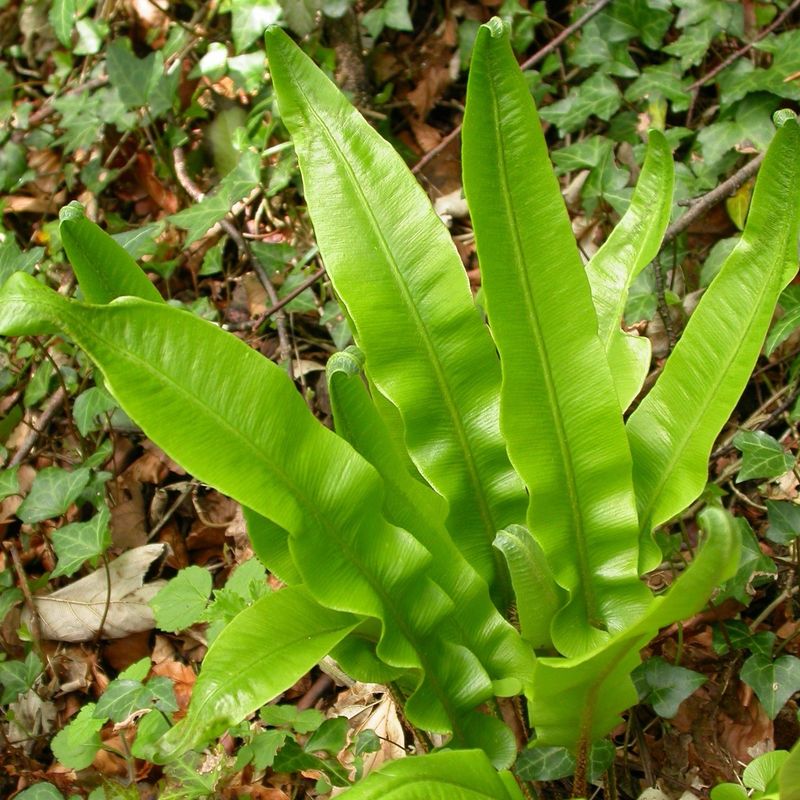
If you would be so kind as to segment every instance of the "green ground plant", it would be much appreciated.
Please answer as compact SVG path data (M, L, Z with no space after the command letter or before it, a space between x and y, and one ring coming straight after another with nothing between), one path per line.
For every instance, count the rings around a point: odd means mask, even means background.
M500 20L480 28L473 53L464 126L464 181L478 246L489 326L483 323L447 231L395 151L366 123L307 57L277 28L267 32L267 52L282 119L292 135L319 247L358 344L331 359L328 372L337 436L315 420L284 371L211 323L163 303L131 256L71 206L62 215L61 236L86 302L70 301L23 272L10 277L0 295L0 334L66 334L96 363L113 398L147 435L194 475L244 504L256 554L288 587L258 598L221 630L206 656L187 716L159 739L152 756L166 762L208 741L276 697L329 652L353 677L393 684L410 723L422 731L447 735L448 750L389 764L349 791L353 798L434 796L446 784L449 797L523 797L509 769L518 744L496 710L494 697L525 696L534 747L563 747L575 756L575 794L584 795L592 745L607 735L638 696L630 675L640 662L639 651L660 628L697 611L738 566L739 533L731 516L714 506L698 516L706 541L669 591L656 597L640 579L662 559L651 532L695 501L705 487L709 451L749 379L780 293L796 271L800 197L800 129L792 112L782 112L758 179L745 229L694 313L655 385L624 422L623 413L640 391L650 362L647 341L622 332L618 324L632 279L657 255L672 203L672 160L664 137L653 131L641 179L620 225L586 267L581 262L526 81L520 72Z

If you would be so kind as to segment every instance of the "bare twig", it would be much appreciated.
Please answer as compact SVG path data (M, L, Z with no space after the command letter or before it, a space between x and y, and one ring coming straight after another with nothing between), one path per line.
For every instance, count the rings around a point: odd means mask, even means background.
M788 7L767 26L756 35L752 41L746 44L731 54L711 70L688 87L688 91L694 93L705 84L714 78L741 57L749 52L757 43L783 24L783 23L800 5L800 0L794 0L794 2Z
M262 284L273 307L277 306L276 326L279 342L279 352L281 360L286 365L290 375L292 374L291 359L291 347L286 326L286 318L282 311L283 305L279 305L280 301L269 277L258 259L254 258L249 244L238 229L227 219L223 219L220 223L221 228L225 231L236 244L241 257L252 267ZM187 173L184 154L181 147L174 147L173 154L176 176L181 185L195 202L201 202L205 196Z
M229 323L222 326L227 330L234 331L241 330L256 329L260 327L265 320L282 309L303 292L323 277L326 271L324 267L322 267L293 289L275 303L256 318L239 323Z
M566 28L546 45L520 64L522 70L529 69L556 49L571 35L580 29L593 17L610 4L611 0L600 0L574 23ZM461 132L463 125L459 124L434 147L422 156L412 169L412 173L416 174L439 155Z
M61 93L59 97L78 94L100 88L108 83L108 78L104 76L87 81ZM57 97L53 95L53 98L49 99L36 111L30 114L28 121L30 126L34 126L42 122L57 110L51 102Z
M29 587L22 562L19 554L17 541L10 541L5 544L6 549L10 552L14 568L20 588L23 594L26 606L31 616L31 632L34 644L37 650L40 648L41 631L39 618L35 603Z
M66 391L62 385L51 396L36 420L35 427L30 425L31 429L17 449L8 464L8 468L12 468L22 463L34 447L39 436L66 399Z
M313 683L311 686L299 700L295 706L300 710L305 710L313 707L319 698L334 686L334 680L327 674L322 672Z
M714 189L694 201L687 211L667 228L663 239L662 246L671 241L678 235L688 228L692 223L720 202L733 194L750 179L756 174L764 158L763 152L750 161L730 177Z
M567 38L580 29L592 18L610 4L611 0L600 0L595 5L588 9L586 13L555 37L550 42L535 53L530 57L521 63L520 68L524 70L528 69L537 63L542 60L564 42Z

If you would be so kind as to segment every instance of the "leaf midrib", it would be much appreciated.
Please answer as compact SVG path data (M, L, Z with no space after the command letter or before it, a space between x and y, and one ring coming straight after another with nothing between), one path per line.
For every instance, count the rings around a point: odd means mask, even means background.
M128 358L140 368L162 378L175 389L177 394L183 396L189 405L206 411L212 422L225 429L244 445L268 471L277 476L290 493L317 523L320 527L328 533L363 577L379 599L392 622L412 646L426 680L436 691L437 696L450 717L454 727L457 715L454 711L446 688L439 681L435 671L430 668L426 649L416 633L409 626L404 615L400 613L381 583L377 582L351 548L337 534L336 529L330 526L325 518L285 474L275 465L263 459L257 447L222 415L203 403L164 373L156 369L146 361L101 337L95 331L87 334L111 350L121 354L121 360ZM408 583L412 579L406 575L403 582ZM387 625L387 620L379 619L383 625ZM57 313L67 310L58 309Z
M294 86L303 97L307 109L313 115L324 132L331 148L335 151L361 201L361 206L373 229L377 241L390 268L390 273L407 310L416 327L419 338L424 344L436 380L438 384L457 437L473 490L472 494L477 502L478 512L490 542L499 528L494 523L489 501L479 473L462 418L452 396L452 391L437 353L431 343L427 328L414 303L397 262L367 199L350 165L329 128L310 102L299 81Z
M581 511L574 468L564 422L556 395L549 355L544 343L541 327L525 265L524 246L520 237L520 224L511 201L507 165L505 156L503 128L500 124L500 109L494 79L487 75L495 129L500 141L497 151L501 193L507 214L514 221L511 226L512 242L515 253L514 266L523 287L522 296L536 347L541 356L542 369L548 400L565 475L567 492L574 522L574 535L578 557L579 585L575 587L563 587L581 598L586 609L588 622L595 625L602 620L593 591L593 574L589 564L585 537L585 525ZM490 60L494 62L494 56L490 53ZM507 381L503 372L503 382Z

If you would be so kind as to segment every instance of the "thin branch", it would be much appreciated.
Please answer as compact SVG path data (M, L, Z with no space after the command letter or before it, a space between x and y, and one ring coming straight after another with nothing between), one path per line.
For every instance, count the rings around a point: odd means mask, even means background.
M52 418L65 401L67 394L62 385L51 396L36 420L35 427L31 424L31 429L17 449L8 464L9 469L19 465L28 455L35 445L39 436L45 429Z
M732 195L756 174L764 157L764 152L754 158L716 188L694 201L688 210L667 228L663 239L662 246L671 241L690 226L697 219L723 200Z
M220 221L220 226L236 244L241 257L254 270L266 292L272 307L277 306L276 329L278 334L280 359L285 364L290 375L292 374L291 357L291 346L287 332L285 315L281 310L284 305L279 305L280 301L269 277L258 259L254 258L249 244L238 229L227 218ZM205 196L188 174L186 168L185 157L181 147L174 147L173 154L176 177L181 185L195 202L201 202Z
M520 64L522 70L529 69L559 47L567 38L580 29L592 18L610 4L611 0L601 0L589 9L585 14L555 37L546 45ZM426 153L422 157L414 166L411 171L416 174L439 155L461 132L463 125L459 124L434 147Z
M570 36L579 30L592 18L610 4L611 0L600 0L595 5L588 9L586 13L556 36L546 45L527 59L521 63L520 67L523 71L530 68L537 63L542 60L559 46Z
M326 271L325 267L322 267L288 293L276 303L254 319L239 323L231 323L223 325L226 330L233 331L252 329L256 329L262 325L265 320L282 309L303 292L323 277Z

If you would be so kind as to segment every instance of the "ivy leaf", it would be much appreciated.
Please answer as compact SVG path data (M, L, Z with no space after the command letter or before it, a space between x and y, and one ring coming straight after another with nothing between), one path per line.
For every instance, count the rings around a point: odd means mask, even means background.
M234 204L249 194L259 183L261 158L257 152L247 150L242 153L237 166L223 178L216 192L206 197L198 203L169 217L174 224L187 230L186 247L201 238L212 226L224 218Z
M19 493L19 487L18 474L19 466L8 469L0 470L0 502L8 497Z
M140 681L117 678L110 683L97 703L92 716L103 721L110 719L116 723L120 723L129 718L134 711L141 710L148 707L150 694Z
M93 386L83 392L75 399L72 410L73 418L80 433L85 437L91 432L102 428L104 417L118 407L116 401L106 392L97 386Z
M91 703L84 706L78 714L51 740L51 750L58 761L64 766L70 769L80 770L90 766L102 743L99 733L105 721L94 717L95 704Z
M330 719L326 719L307 741L304 748L307 752L312 753L319 751L334 755L344 749L346 743L348 728L348 721L346 717L340 716Z
M36 654L31 651L24 660L12 660L0 662L0 686L4 687L0 700L0 704L4 705L15 701L19 695L23 694L31 688L43 670L43 664Z
M784 545L790 544L800 533L800 506L790 501L778 501L766 500L769 522L765 537L774 542Z
M168 714L178 710L178 706L175 694L173 682L168 677L156 675L149 680L145 687L149 695L148 702L156 707L155 708Z
M740 59L720 74L717 80L720 87L723 107L727 106L753 92L768 92L779 97L794 100L800 99L800 87L796 81L786 80L787 77L800 71L800 29L795 29L776 35L771 35L754 45L755 49L772 54L771 65L767 68L757 68L748 59Z
M518 777L525 781L544 781L557 780L573 775L576 767L575 757L564 747L538 746L533 745L523 750L518 757L514 768ZM614 759L616 749L610 740L600 740L591 746L589 761L589 778L594 781L607 771Z
M778 98L773 95L765 93L758 93L746 97L725 113L720 115L719 121L705 127L698 133L697 138L704 159L710 163L716 162L731 149L743 144L754 146L760 150L765 150L774 136L775 128L772 122L772 114L779 104Z
M736 484L751 479L769 479L776 478L784 474L794 466L795 460L794 456L786 452L782 445L771 436L763 431L740 431L733 439L734 446L742 452L742 465L736 478Z
M21 251L13 237L7 236L5 240L0 243L0 287L13 272L22 271L31 274L35 265L41 260L44 254L44 248L40 247L34 248L25 252Z
M151 52L145 59L140 59L133 53L130 41L126 36L113 40L106 50L106 64L111 85L116 88L123 103L129 108L138 108L147 105L151 94L163 72L163 56L160 52Z
M625 93L625 99L631 102L643 99L663 98L671 102L673 112L685 111L688 107L690 95L687 91L690 80L685 77L680 64L677 60L672 59L662 64L646 67L640 76L628 87Z
M277 0L233 0L231 9L232 15L232 23L231 28L235 51L239 54L257 40L263 37L265 31L268 26L278 21L281 15L281 7Z
M27 524L31 524L62 515L89 483L91 476L90 469L80 468L71 472L58 467L48 467L38 473L28 494L17 511L18 519Z
M670 719L676 716L680 704L707 680L705 676L691 670L668 663L662 657L652 657L640 665L633 671L632 678L639 694L640 701L649 703L660 717Z
M800 691L800 659L790 655L783 655L773 661L769 656L759 653L753 655L745 661L740 672L740 678L753 689L770 718L774 720L781 709L795 692Z
M154 613L157 628L165 631L176 632L184 630L200 620L206 607L212 586L212 577L208 571L198 566L192 566L181 570L149 601Z
M615 0L608 14L620 24L626 26L630 29L629 39L638 36L647 47L653 50L660 49L664 35L672 24L672 14L669 8L669 3L662 0L657 0L643 3L639 0Z
M685 70L700 63L706 55L712 39L720 30L712 20L705 20L700 23L687 28L679 39L663 48L667 54L677 56L680 60L681 68Z
M515 766L515 771L519 778L525 781L543 781L558 780L574 774L576 765L574 757L566 748L545 746L538 747L534 746L525 749L519 754Z
M618 110L622 102L622 96L615 82L606 76L598 72L579 86L571 89L567 97L541 109L539 113L541 118L556 125L562 135L576 130L582 126L590 116L594 115L606 121Z
M56 569L52 573L50 577L71 576L87 561L96 559L104 553L111 543L111 539L109 527L110 513L107 507L103 506L98 513L90 521L67 524L53 533L52 542L58 561Z
M323 759L305 751L300 746L294 739L288 738L274 759L273 768L276 772L292 773L304 770L322 770L334 786L350 786L346 771L339 762L333 759Z
M778 572L774 561L763 553L755 536L747 521L738 517L736 521L741 537L740 561L735 575L722 585L720 594L716 598L719 602L731 596L744 605L748 605L752 599L754 593L753 586L754 582L767 577L771 578Z

